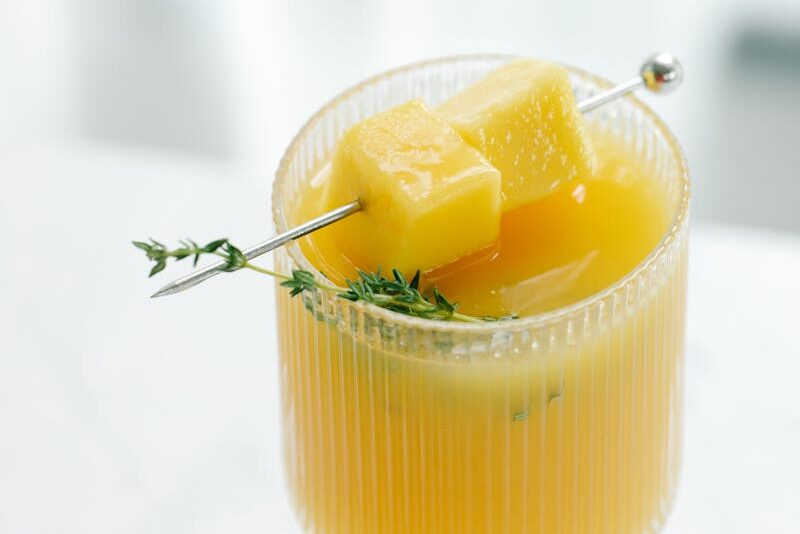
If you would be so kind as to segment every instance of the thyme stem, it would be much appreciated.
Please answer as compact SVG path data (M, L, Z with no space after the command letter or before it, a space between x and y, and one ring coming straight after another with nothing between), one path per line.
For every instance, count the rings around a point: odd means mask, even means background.
M132 245L144 251L148 259L154 262L150 276L164 270L169 259L177 261L193 256L195 266L203 255L216 255L226 261L222 271L230 272L247 269L279 279L280 285L289 289L292 297L302 293L323 290L334 292L338 297L353 301L363 301L400 313L422 318L473 323L498 320L492 317L475 317L457 312L457 303L452 303L439 292L437 288L433 288L429 297L419 290L420 276L419 270L410 282L396 269L392 269L392 278L384 277L380 271L370 273L359 271L357 280L346 280L346 288L318 281L310 272L303 270L293 270L291 275L278 272L250 263L239 248L235 246L227 239L220 239L201 246L192 240L180 241L180 247L171 249L151 238L149 242L134 241Z

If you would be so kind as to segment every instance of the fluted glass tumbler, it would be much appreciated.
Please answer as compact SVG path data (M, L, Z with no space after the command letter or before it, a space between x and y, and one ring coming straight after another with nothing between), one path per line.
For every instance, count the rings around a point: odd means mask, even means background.
M291 299L283 288L277 291L285 464L295 512L307 532L330 534L588 533L633 534L658 531L671 507L680 465L688 210L688 175L680 148L661 120L637 99L625 98L586 115L588 122L629 147L664 190L673 218L664 239L634 271L603 291L566 308L516 320L481 324L460 324L417 319L319 292ZM280 164L273 195L273 213L278 232L297 223L295 211L306 184L326 162L344 129L368 116L415 97L435 105L509 59L504 56L468 56L420 63L377 76L338 96L314 116L298 134ZM319 275L294 244L276 253L276 267L284 272L300 266ZM610 83L579 70L570 69L579 101Z

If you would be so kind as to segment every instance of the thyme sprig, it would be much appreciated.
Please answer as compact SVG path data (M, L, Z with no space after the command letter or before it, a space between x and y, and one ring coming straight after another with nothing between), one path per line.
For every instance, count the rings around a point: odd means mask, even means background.
M352 301L362 301L403 314L426 319L467 322L497 321L495 317L476 317L458 313L457 304L450 301L434 287L427 295L419 290L421 274L418 270L410 282L398 269L393 269L391 278L383 276L380 269L370 273L359 270L357 280L346 280L346 288L318 281L309 271L296 269L290 275L273 271L250 263L241 250L226 239L219 239L202 246L190 239L180 241L180 246L173 249L151 238L149 242L133 241L134 246L144 251L148 259L155 263L149 273L151 277L165 269L169 260L180 261L191 256L195 266L203 255L215 255L224 259L226 265L221 269L226 272L248 269L280 279L280 285L290 290L290 296L294 297L306 292L311 293L321 290L333 291L340 298Z

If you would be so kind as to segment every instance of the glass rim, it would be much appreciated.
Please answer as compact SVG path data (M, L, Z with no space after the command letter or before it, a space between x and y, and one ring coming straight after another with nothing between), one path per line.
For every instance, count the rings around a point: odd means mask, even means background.
M662 133L677 163L680 183L680 196L675 213L666 232L658 243L645 258L618 280L602 289L571 304L525 317L503 321L491 321L472 323L426 319L403 314L361 301L344 301L344 305L359 309L381 319L403 327L422 330L487 334L503 331L535 328L554 324L590 308L631 283L666 254L687 223L690 192L688 168L684 152L672 131L654 111L633 93L624 97L641 111L654 127ZM292 140L281 158L273 183L271 202L273 222L277 232L282 233L289 229L285 213L280 201L284 193L285 179L290 164L308 134L331 108L366 87L392 76L427 67L462 61L501 60L508 61L521 56L513 54L468 54L447 56L410 63L375 74L344 90L329 100L306 121ZM292 261L315 276L325 279L324 275L305 257L296 241L283 245ZM568 64L559 63L573 73L600 87L613 87L613 83L607 79L585 70ZM329 290L320 290L332 296L333 292Z

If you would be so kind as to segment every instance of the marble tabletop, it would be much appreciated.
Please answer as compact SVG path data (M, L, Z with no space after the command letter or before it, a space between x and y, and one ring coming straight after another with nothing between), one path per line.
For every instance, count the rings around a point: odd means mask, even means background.
M242 243L256 242L271 232L268 204L270 176L240 174L217 161L92 145L52 147L0 147L0 259L0 532L5 534L74 533L298 533L286 497L280 459L276 350L272 285L245 273L217 279L181 296L155 300L146 297L167 279L147 280L144 258L129 243L131 239L190 236L199 240L228 236ZM685 461L679 496L667 534L768 532L774 534L798 532L797 505L800 500L800 326L800 236L696 222L692 234L687 354Z

